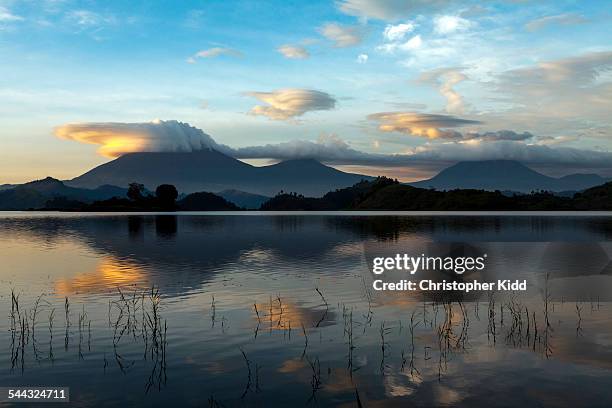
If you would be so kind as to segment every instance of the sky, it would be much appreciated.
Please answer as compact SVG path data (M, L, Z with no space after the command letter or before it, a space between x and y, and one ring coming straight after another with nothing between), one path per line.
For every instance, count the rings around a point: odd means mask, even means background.
M576 172L612 175L612 5L610 1L455 1L451 0L223 1L142 1L0 0L0 183L16 183L51 176L68 180L121 154L133 151L186 151L210 146L256 165L308 156L344 170L376 175L386 175L407 181L425 178L460 160L514 159L553 176Z

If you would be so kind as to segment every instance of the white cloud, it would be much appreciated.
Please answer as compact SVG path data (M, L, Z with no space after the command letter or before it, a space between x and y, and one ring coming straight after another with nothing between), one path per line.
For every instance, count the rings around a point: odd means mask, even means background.
M198 58L215 58L221 56L243 57L240 51L234 49L222 47L214 47L207 49L198 51L192 56L187 59L187 62L191 63L195 63Z
M531 137L529 133L518 134L511 131L491 132L491 134L510 134L517 135L517 139L495 139L483 140L473 139L440 143L430 143L413 148L401 153L389 154L364 152L353 148L346 142L334 135L332 139L320 137L318 141L295 140L281 143L232 149L233 157L245 159L261 159L284 160L310 158L334 165L353 165L372 166L376 168L397 167L438 169L459 161L490 160L516 160L528 165L545 166L549 169L555 169L562 173L568 169L611 169L612 153L599 151L547 146L525 143L525 138Z
M116 25L118 22L117 18L113 15L109 14L103 14L87 10L72 10L67 13L65 18L68 23L77 27L79 31L94 30L98 31L106 26Z
M535 19L525 24L525 28L529 31L536 31L544 28L551 25L555 26L564 25L573 25L585 23L588 21L584 16L578 14L570 13L565 14L553 15Z
M332 164L378 164L383 163L387 165L394 165L394 159L392 155L362 152L353 148L346 142L334 134L330 135L320 135L317 141L297 140L275 144L269 144L261 146L254 146L238 148L233 150L233 156L237 158L248 159L265 159L280 160L303 159L313 159Z
M528 140L533 138L533 134L529 132L524 132L518 133L514 131L508 130L502 130L498 131L490 131L482 133L476 132L467 132L463 134L463 140L478 141L489 142L505 140L514 141L523 141Z
M425 72L420 75L419 80L421 82L437 86L440 92L447 100L446 111L450 113L459 114L463 113L465 110L465 104L463 98L454 88L454 86L469 78L461 72L461 69L451 68L443 68Z
M319 28L319 32L328 39L334 42L335 47L339 47L339 48L355 46L362 42L363 33L359 27L353 26L342 25L335 23L328 23Z
M377 47L378 50L388 54L392 54L399 50L400 51L408 52L416 50L422 47L423 41L420 35L415 35L408 40L404 42L391 42L383 44Z
M287 58L292 59L307 59L310 55L309 53L304 47L291 45L286 44L281 46L276 50L280 53Z
M434 31L438 34L442 35L451 34L455 32L464 31L468 30L473 24L472 22L464 18L459 16L447 15L439 16L434 18Z
M0 6L0 22L15 22L24 20L23 17L14 14L8 9L6 7Z
M360 64L364 64L367 63L368 59L369 58L367 54L359 54L357 58L357 62Z
M398 47L403 50L413 50L417 49L421 47L423 43L422 39L420 35L416 35L403 44L402 44Z
M403 23L395 25L390 24L386 26L383 35L386 40L393 42L403 40L406 35L411 32L415 30L415 25L410 22L406 23Z
M251 96L265 103L267 105L257 105L252 108L250 113L254 115L262 115L274 120L284 120L293 119L311 111L324 110L332 110L335 106L336 100L330 95L324 92L306 89L301 89L289 88L287 89L281 89L270 92L249 92L245 94Z
M549 136L545 137L539 137L535 144L542 145L551 146L558 145L575 141L579 139L579 137L577 136L560 136L554 137Z
M526 123L532 123L541 129L545 125L560 131L569 131L568 126L572 126L575 132L580 128L591 128L609 124L610 114L610 106L612 106L612 82L610 76L612 72L612 51L589 53L572 57L546 61L534 65L507 71L497 76L494 89L497 94L505 96L508 102L512 104L511 117Z
M502 140L494 142L476 142L471 141L455 143L429 144L415 148L411 152L414 159L441 161L492 160L516 160L525 164L553 166L558 166L562 169L567 167L580 168L610 168L612 161L612 153L570 148L554 147L531 144L515 141Z
M454 0L340 0L335 3L341 11L346 14L363 18L371 18L383 20L394 21L420 13L425 13L433 10L440 9L454 2Z

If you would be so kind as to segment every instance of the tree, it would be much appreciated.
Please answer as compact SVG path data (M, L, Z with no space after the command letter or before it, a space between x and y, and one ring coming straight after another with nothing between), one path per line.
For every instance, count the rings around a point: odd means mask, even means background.
M145 188L143 184L137 183L133 182L135 183L130 183L128 188L127 195L128 198L134 201L139 201L143 199L144 197L143 193L144 193Z
M166 184L161 184L156 189L156 196L161 205L165 207L174 207L176 199L178 198L178 191L174 185Z

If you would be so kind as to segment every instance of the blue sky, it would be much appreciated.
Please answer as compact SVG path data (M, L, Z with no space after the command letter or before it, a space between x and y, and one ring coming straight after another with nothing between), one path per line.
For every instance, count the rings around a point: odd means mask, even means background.
M308 156L345 169L395 176L407 180L423 177L459 159L514 158L555 175L572 170L610 174L612 79L611 3L603 1L495 1L491 2L400 0L280 1L142 1L0 0L0 182L18 182L49 175L67 179L110 159L95 152L113 136L116 142L117 124L133 124L127 133L122 125L122 138L142 133L140 125L157 119L188 123L211 135L217 143L230 146L236 156L255 163ZM87 133L73 134L68 124L93 125ZM139 148L155 151L161 144L147 140ZM171 132L156 132L172 139Z

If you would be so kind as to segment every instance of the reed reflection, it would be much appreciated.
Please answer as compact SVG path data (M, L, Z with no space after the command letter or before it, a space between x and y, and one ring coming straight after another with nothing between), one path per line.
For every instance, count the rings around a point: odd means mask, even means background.
M9 346L0 350L6 369L0 372L1 384L44 383L59 379L75 390L75 401L116 406L127 386L132 400L149 406L188 405L203 400L219 406L289 406L294 405L375 406L490 406L501 397L512 406L525 403L519 389L528 391L535 404L565 406L554 395L578 386L585 394L579 402L585 406L610 406L612 395L604 385L612 381L612 314L606 297L570 298L568 288L606 289L609 279L610 245L604 240L606 228L594 228L592 220L537 220L528 218L459 219L455 217L269 216L129 215L0 219L0 251L6 258L0 271L13 279L2 287L0 302L9 319L0 323L0 340ZM375 293L372 289L369 257L379 251L424 251L464 255L488 253L491 269L478 275L465 275L462 279L492 279L513 275L530 277L531 292L488 293L483 296L427 296L417 293ZM17 258L21 260L19 274L8 275ZM527 230L536 241L520 242ZM41 254L48 255L41 269Z

